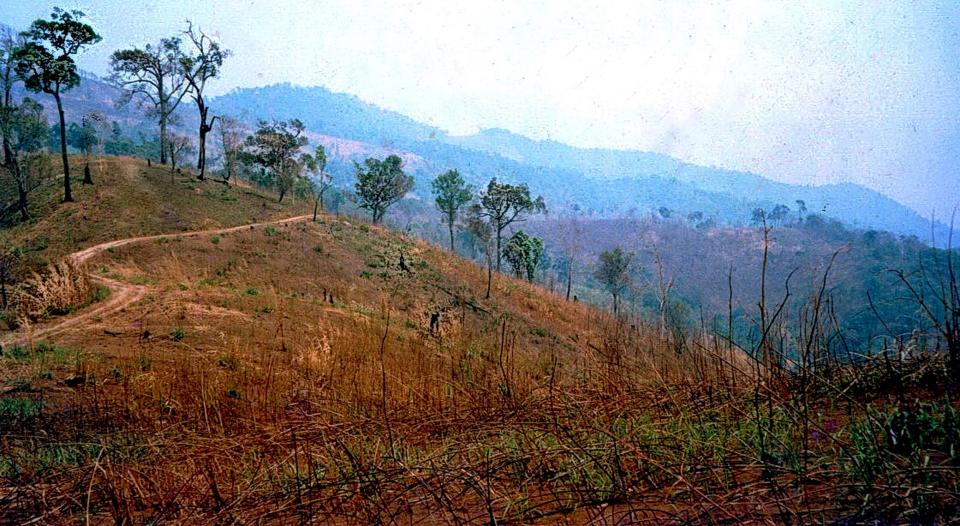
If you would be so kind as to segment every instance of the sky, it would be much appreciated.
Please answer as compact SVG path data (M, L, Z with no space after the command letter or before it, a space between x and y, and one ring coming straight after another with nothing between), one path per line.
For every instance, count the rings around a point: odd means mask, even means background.
M802 184L853 182L878 190L928 216L946 217L960 202L960 2L858 1L589 1L585 0L507 1L240 0L228 1L0 0L0 21L21 29L56 5L82 9L105 39L78 60L83 69L105 75L112 50L154 41L179 31L189 18L234 52L212 92L284 82L306 86L323 85L460 135L496 126L538 139L548 138L578 146L658 151L693 163L755 172L778 181Z

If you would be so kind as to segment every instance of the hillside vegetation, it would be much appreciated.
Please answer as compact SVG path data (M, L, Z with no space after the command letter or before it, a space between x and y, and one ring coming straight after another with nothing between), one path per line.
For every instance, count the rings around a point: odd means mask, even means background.
M180 180L176 208L190 224L105 222L82 240L61 238L49 245L61 254L88 245L114 229L134 235L162 230L170 234L102 251L86 263L90 273L145 290L142 299L45 340L5 348L0 365L6 387L0 395L0 500L4 519L16 523L36 516L51 524L75 521L215 523L226 518L242 522L448 523L637 521L696 523L737 520L810 522L863 517L933 519L957 512L956 413L950 402L940 402L947 364L935 357L866 363L852 368L831 352L828 326L807 325L812 346L795 373L761 367L730 343L696 330L661 335L654 324L624 325L591 306L564 300L530 284L497 275L487 300L485 270L421 241L354 218L337 217L199 236L176 235L184 226L209 227L281 215L262 195L213 183L191 190ZM170 175L145 169L137 160L115 159L100 181L154 180L141 185L161 195ZM138 199L105 200L111 217L132 218L164 206ZM58 206L32 224L35 231L67 220ZM239 196L223 207L213 189ZM202 207L206 222L189 213Z
M928 524L957 522L960 512L960 289L954 251L932 248L913 237L849 229L820 215L829 200L829 213L914 234L925 222L903 206L859 187L788 188L755 176L697 167L652 153L578 149L489 130L473 138L453 138L410 119L325 90L272 87L214 98L208 89L234 54L216 36L190 21L161 40L112 52L110 87L77 72L76 57L103 39L81 11L56 8L18 35L0 26L0 134L3 139L0 246L0 523L23 524L741 524ZM47 107L25 99L21 86Z
M246 186L228 186L214 180L199 181L188 171L171 175L169 166L148 166L145 160L126 157L103 156L90 162L95 185L77 185L77 202L61 203L60 177L48 179L30 195L30 203L33 219L22 223L13 212L7 216L0 235L12 246L19 247L37 264L53 261L71 252L99 243L120 238L196 230L258 222L308 212L311 206L305 202L277 204L276 195ZM13 200L6 192L0 192L0 199ZM75 163L82 167L82 157L76 156ZM60 168L54 163L54 173Z

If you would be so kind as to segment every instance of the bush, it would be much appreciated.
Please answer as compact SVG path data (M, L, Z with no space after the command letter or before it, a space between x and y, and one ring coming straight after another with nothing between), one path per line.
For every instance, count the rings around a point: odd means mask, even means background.
M88 277L81 266L68 259L48 266L43 273L34 272L14 291L10 310L15 314L10 318L19 323L25 321L34 322L52 314L65 314L92 300L94 291ZM97 296L102 298L103 294L98 291Z

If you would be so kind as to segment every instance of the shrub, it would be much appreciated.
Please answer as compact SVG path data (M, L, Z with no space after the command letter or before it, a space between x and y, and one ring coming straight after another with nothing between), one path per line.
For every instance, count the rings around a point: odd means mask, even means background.
M186 335L185 331L181 328L177 328L170 333L170 336L173 341L179 342L184 339Z
M49 265L43 273L35 272L20 285L14 293L10 309L14 314L13 319L19 322L26 321L34 322L51 314L64 314L90 301L94 292L87 275L79 265L68 259Z

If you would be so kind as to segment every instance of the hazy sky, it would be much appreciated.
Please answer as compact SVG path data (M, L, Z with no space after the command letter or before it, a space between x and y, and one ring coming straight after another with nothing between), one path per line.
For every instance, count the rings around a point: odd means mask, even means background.
M83 68L105 74L109 54L118 47L149 42L178 31L188 17L234 52L215 91L287 81L303 85L325 85L460 135L499 126L536 138L551 138L576 145L653 150L702 164L754 171L774 179L795 183L857 182L885 193L929 216L934 207L941 218L960 202L960 2L761 2L522 1L486 2L450 1L375 2L366 0L128 1L62 1L0 0L0 20L21 29L56 4L84 9L105 39L79 61Z

